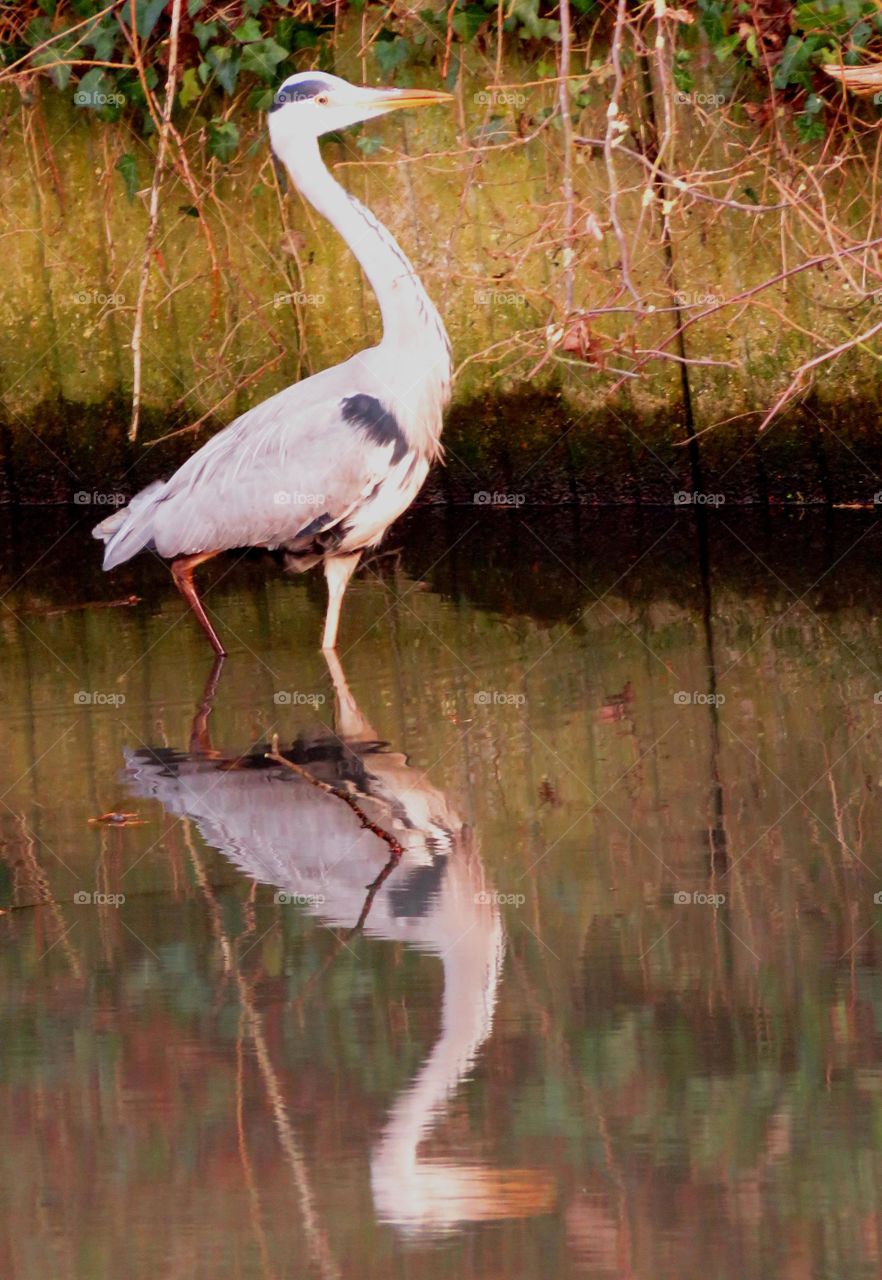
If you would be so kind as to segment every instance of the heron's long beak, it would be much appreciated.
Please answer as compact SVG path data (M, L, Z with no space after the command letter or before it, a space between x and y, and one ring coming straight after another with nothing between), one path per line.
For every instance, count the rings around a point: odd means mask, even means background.
M398 89L390 88L372 90L372 106L376 109L385 111L426 106L454 100L453 95L447 92L423 89Z

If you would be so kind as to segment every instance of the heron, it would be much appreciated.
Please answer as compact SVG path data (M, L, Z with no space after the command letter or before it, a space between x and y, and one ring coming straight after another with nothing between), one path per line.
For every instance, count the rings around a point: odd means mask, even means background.
M366 275L378 302L383 329L380 342L337 365L291 385L238 417L206 442L168 479L150 484L92 531L105 545L103 569L111 570L146 548L170 561L174 581L219 657L226 653L193 582L194 569L226 550L258 547L282 553L285 567L298 573L322 563L329 593L321 648L335 650L343 595L364 551L377 546L390 526L414 502L432 463L442 455L440 437L451 384L451 348L444 324L413 267L389 230L333 177L320 156L320 137L403 108L423 107L451 100L452 94L427 89L373 88L353 85L330 73L311 71L288 76L275 94L268 113L270 143L298 190L344 239Z

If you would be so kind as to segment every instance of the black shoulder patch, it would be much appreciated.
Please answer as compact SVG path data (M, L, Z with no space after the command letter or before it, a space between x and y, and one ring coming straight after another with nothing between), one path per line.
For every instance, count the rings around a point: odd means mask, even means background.
M327 92L329 87L326 82L319 80L310 80L291 85L283 86L275 95L268 111L273 112L287 103L309 99L314 97L323 92Z
M408 443L394 415L375 398L361 393L342 399L342 414L344 421L362 430L373 443L379 446L394 444L392 463L398 463L408 451Z
M388 899L394 918L425 918L429 913L441 890L446 869L447 855L435 855L430 865L413 867L403 881L394 884L390 887Z
M302 538L307 538L323 531L329 524L333 523L334 519L330 512L325 512L318 516L301 529L298 534L298 540Z

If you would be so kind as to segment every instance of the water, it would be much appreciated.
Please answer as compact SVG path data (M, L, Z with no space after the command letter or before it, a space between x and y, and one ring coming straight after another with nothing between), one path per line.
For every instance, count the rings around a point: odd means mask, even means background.
M317 653L323 599L319 581L287 580L265 559L228 560L204 572L208 603L232 652L220 673L159 564L148 557L107 578L76 513L25 513L3 524L0 930L2 1275L12 1277L399 1277L874 1277L879 1274L882 1101L880 1061L882 837L879 740L882 632L877 616L880 531L872 512L757 517L632 512L418 515L347 595L338 667ZM363 816L401 845L401 858L339 798L265 755L275 733L288 760L353 799Z

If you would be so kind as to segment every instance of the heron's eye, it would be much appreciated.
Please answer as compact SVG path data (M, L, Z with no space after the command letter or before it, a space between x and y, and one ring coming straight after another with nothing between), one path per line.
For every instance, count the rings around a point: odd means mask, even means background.
M330 100L328 92L323 92L318 94L314 97L314 101L319 105L324 106L328 105Z

